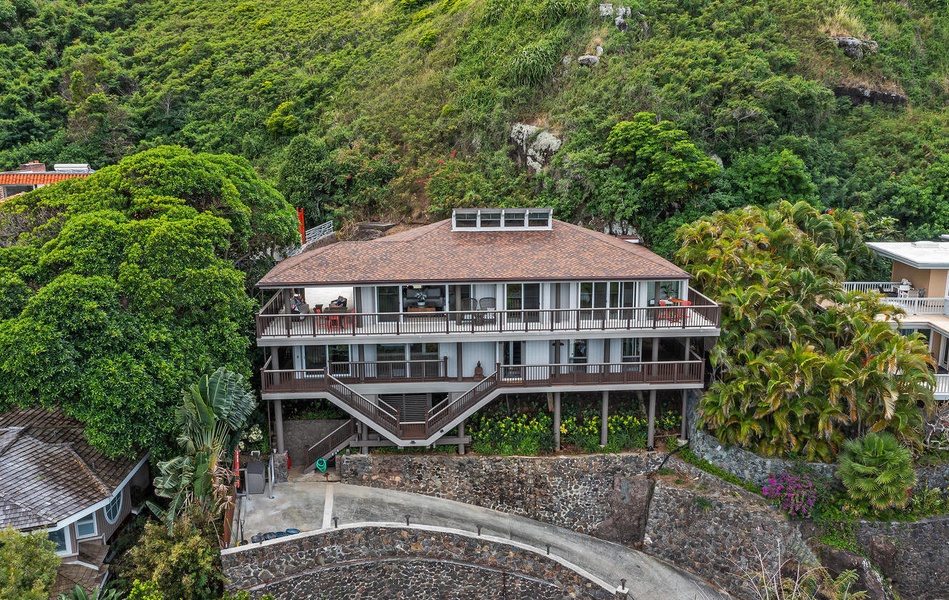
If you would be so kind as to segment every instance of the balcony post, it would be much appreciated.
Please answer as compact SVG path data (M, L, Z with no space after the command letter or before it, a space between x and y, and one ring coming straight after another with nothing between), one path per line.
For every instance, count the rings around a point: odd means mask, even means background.
M601 420L601 435L600 446L605 447L608 443L608 437L609 391L605 389L602 393Z

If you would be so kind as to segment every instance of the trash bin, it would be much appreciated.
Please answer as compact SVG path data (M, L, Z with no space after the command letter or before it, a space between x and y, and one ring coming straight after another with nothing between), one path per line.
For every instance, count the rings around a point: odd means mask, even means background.
M260 494L264 493L265 487L265 465L261 462L249 462L246 468L246 485L248 494Z

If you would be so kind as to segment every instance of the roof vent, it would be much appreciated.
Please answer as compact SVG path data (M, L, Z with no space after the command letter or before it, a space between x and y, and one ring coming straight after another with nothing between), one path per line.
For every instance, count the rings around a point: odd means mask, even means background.
M93 172L89 165L85 163L61 163L54 165L54 171L64 173L91 173Z

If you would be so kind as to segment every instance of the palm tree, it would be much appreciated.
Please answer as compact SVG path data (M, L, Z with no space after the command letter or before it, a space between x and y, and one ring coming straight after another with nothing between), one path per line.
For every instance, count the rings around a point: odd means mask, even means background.
M256 406L256 399L241 375L221 368L210 375L206 375L183 392L182 403L176 411L176 423L180 429L178 440L184 454L158 464L161 474L153 480L157 495L170 499L168 510L164 511L153 505L149 506L171 526L180 512L190 505L197 505L213 518L226 507L230 471L224 468L223 461L230 456L236 446L240 433Z

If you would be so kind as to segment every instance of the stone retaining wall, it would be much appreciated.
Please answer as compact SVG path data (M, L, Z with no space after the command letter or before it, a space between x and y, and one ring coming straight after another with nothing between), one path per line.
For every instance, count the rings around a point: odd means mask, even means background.
M604 599L618 597L556 561L510 544L457 534L412 528L366 526L340 529L222 551L221 557L229 590L246 589L255 599L268 592L278 598L412 598L416 600L442 598L498 598L511 597L548 599L573 598Z
M432 455L350 455L336 456L341 481L345 483L398 490L458 501L529 518L585 533L592 533L603 539L633 543L629 529L638 520L642 520L648 503L648 490L641 484L626 485L632 478L654 471L665 456L659 453L613 454L569 457L504 457ZM621 509L627 512L620 518L609 519Z
M805 563L816 564L818 560L807 546L799 530L785 515L778 513L761 497L725 482L677 459L669 463L680 475L671 482L657 481L650 506L643 550L690 571L727 590L738 598L755 598L742 586L738 573L745 569L757 570L761 556L776 570L778 548L782 549L786 557Z
M940 517L913 522L860 522L856 529L857 540L867 550L868 558L891 582L901 597L919 600L949 600L949 517Z

